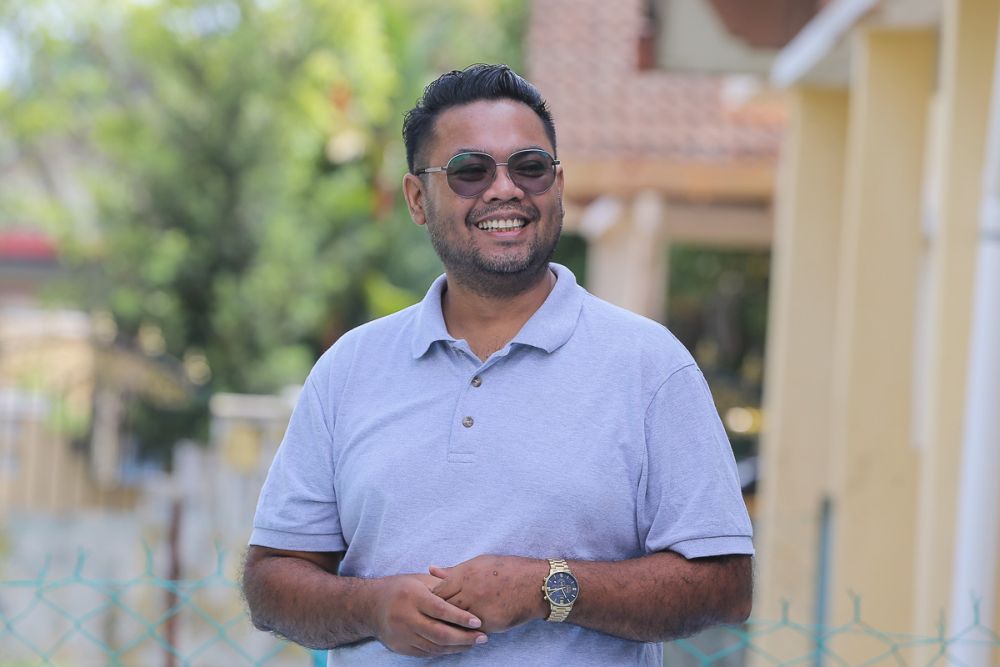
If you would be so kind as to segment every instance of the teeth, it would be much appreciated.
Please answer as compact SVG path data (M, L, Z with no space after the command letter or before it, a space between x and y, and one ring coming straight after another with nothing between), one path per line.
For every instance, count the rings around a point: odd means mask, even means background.
M505 231L518 229L524 226L525 222L521 220L506 219L504 220L490 220L481 222L476 225L478 229L486 231Z

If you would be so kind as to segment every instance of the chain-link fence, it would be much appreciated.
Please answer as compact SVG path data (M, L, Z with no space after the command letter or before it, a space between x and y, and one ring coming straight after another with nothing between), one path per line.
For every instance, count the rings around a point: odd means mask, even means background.
M41 564L39 573L31 578L0 580L0 667L21 667L26 665L153 667L264 665L276 667L309 665L312 657L306 650L252 629L244 608L231 562L227 573L226 557L218 552L215 571L201 578L176 580L157 577L149 550L144 572L131 578L93 578L85 573L86 557L81 553L72 572L60 575L52 571L49 560Z
M71 572L57 576L45 562L35 577L0 580L0 667L25 667L29 665L142 667L249 666L286 667L326 664L322 653L308 651L251 628L239 593L235 571L226 571L225 559L219 554L215 572L199 579L173 580L155 576L151 557L143 574L130 578L103 579L86 576L82 554ZM798 623L787 611L776 620L753 619L742 627L724 627L667 645L665 663L671 667L759 665L942 665L998 664L1000 657L1000 635L977 620L968 627L949 632L943 622L937 635L921 636L883 631L865 623L862 601L855 598L853 618L840 625L821 626ZM987 662L968 662L969 649L978 650Z

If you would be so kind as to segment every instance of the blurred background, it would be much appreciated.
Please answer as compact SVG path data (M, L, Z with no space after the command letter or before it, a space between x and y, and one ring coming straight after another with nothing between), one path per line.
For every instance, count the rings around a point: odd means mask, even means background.
M1000 240L1000 110L993 104L999 0L409 0L0 0L0 619L0 665L308 664L322 658L249 629L235 584L260 485L283 432L299 387L314 360L346 330L417 302L442 267L402 201L402 115L438 74L476 62L506 62L538 85L554 112L566 175L564 236L556 255L592 293L668 325L704 369L733 445L757 537L757 591L753 621L669 646L666 664L997 664L1000 536Z

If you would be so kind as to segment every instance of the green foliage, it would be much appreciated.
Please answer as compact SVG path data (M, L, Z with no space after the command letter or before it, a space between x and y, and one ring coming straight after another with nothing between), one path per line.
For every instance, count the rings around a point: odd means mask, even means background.
M587 242L581 235L569 233L564 231L553 256L553 261L564 265L573 272L579 284L584 285L587 281Z
M675 245L671 249L669 261L670 271L667 326L694 355L709 381L718 410L724 416L730 408L759 408L762 400L763 368L770 266L770 254L766 251L724 250L713 248ZM738 459L757 451L757 432L731 432L729 436Z
M161 331L167 355L180 359L193 351L204 354L212 371L207 390L265 392L301 379L318 353L348 327L412 303L440 268L420 230L409 223L398 189L405 163L400 136L401 117L437 73L479 61L518 62L517 49L525 17L524 0L467 3L459 0L168 0L125 3L32 1L0 4L0 41L13 45L14 63L0 83L0 164L31 174L29 188L0 188L0 219L45 226L60 239L64 259L76 270L64 296L82 307L112 312L121 340L132 340L143 326ZM199 416L185 415L190 435L203 431L204 400L197 400ZM155 441L159 416L150 408L135 423L151 422L144 440Z

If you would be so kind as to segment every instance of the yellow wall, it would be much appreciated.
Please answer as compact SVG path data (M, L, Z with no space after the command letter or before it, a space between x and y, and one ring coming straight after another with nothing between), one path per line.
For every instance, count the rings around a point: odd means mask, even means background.
M102 486L95 481L89 457L72 447L71 437L62 421L68 413L89 408L98 361L93 345L83 336L41 338L38 329L26 336L14 323L0 323L0 389L18 389L25 400L35 401L39 414L19 417L9 415L0 422L0 458L4 463L0 468L0 519L10 511L61 513L86 508L130 509L136 505L137 493L135 489L118 486Z
M984 154L1000 8L998 0L957 0L942 4L941 25L921 30L856 26L851 37L849 88L839 92L797 89L778 188L766 401L768 421L762 444L763 471L760 496L758 616L776 618L781 597L792 601L792 618L805 621L816 602L819 507L826 493L833 501L833 542L828 623L848 622L856 611L848 590L860 597L860 618L877 629L933 635L950 601L959 458L962 444L969 333ZM842 161L844 180L821 175ZM855 648L843 645L837 654L849 660Z
M858 28L853 45L844 210L834 348L833 413L834 569L831 587L834 619L850 618L854 611L848 589L863 597L863 619L878 628L893 628L910 621L913 604L913 556L916 544L917 460L911 441L911 395L916 288L921 249L920 204L927 108L933 91L935 36L931 31L895 31Z
M834 299L837 283L848 101L847 92L799 88L791 100L790 117L780 166L772 263L765 401L767 419L762 437L762 479L759 493L760 513L756 527L759 577L755 614L762 618L779 618L782 600L790 601L790 616L802 622L815 622L821 501L829 494L826 461L830 454L830 402L832 374L829 359L833 349ZM775 651L804 647L773 647Z
M918 401L927 411L924 432L915 434L921 453L918 542L915 587L916 595L914 631L924 633L936 628L940 611L949 607L959 460L961 449L973 277L984 149L998 19L997 0L963 0L945 4L940 40L938 118L932 129L937 169L930 172L931 201L937 202L937 220L927 245L928 294L925 326L927 338L926 355L917 361L926 365L926 382L918 388Z
M913 619L918 486L918 453L913 444L913 380L919 270L924 252L921 223L928 108L933 97L937 43L934 31L857 28L852 38L850 92L801 88L796 92L778 192L766 400L768 419L763 444L757 616L776 618L781 598L792 602L791 617L802 622L844 623L857 612L851 593L859 595L861 619L879 629L905 631ZM830 566L826 606L818 608L820 508L825 497L831 500ZM839 656L850 659L856 646L836 646Z

